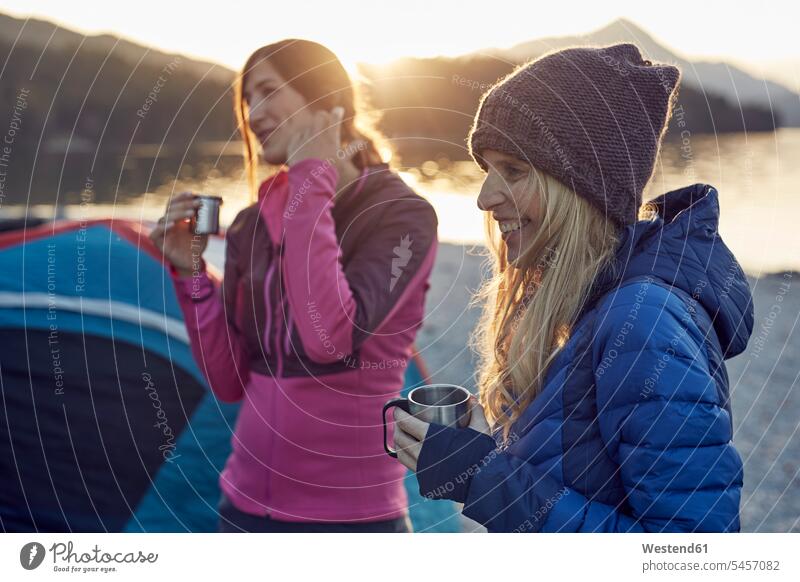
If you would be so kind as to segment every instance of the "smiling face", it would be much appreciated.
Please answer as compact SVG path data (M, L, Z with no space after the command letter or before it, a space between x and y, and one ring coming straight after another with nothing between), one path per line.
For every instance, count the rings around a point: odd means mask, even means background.
M242 92L249 111L249 125L262 149L261 155L264 161L270 164L279 165L286 163L289 141L292 135L305 129L310 125L313 113L306 100L301 94L288 84L268 61L262 60L247 72Z
M488 165L488 171L477 200L478 207L483 211L491 213L491 217L497 222L507 249L507 259L509 263L513 262L529 245L542 223L542 204L540 190L534 177L532 166L512 156L493 150L484 150L481 155Z

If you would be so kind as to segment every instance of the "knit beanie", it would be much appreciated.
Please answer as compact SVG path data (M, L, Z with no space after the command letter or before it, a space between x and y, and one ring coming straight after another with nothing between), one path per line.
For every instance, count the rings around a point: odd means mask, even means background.
M469 137L470 151L477 164L488 170L481 153L486 149L496 150L522 160L551 175L575 191L621 227L637 221L643 190L652 175L661 140L669 118L674 93L681 77L677 67L652 63L644 59L634 44L620 44L602 48L571 48L548 54L521 67L491 88L483 97Z

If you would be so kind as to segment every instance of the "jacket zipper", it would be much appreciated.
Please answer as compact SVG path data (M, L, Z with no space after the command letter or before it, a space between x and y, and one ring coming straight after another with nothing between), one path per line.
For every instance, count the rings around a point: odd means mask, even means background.
M267 335L265 343L269 354L271 342L275 348L273 352L276 358L276 369L273 373L275 378L281 377L283 365L279 339L280 324L278 318L280 311L277 301L273 301L272 289L275 285L275 279L280 285L280 259L282 247L272 246L271 259L269 270L271 274L266 281L268 288L264 295L267 301L265 309L269 324L266 330ZM271 469L267 469L264 498L268 508L272 506L273 481L273 474ZM276 438L274 434L270 440L269 458L273 458ZM267 517L271 515L271 510L267 510ZM272 427L273 432L277 430L276 427Z
M265 320L266 319L264 328L262 333L264 334L264 346L266 355L269 355L271 351L270 343L272 323L272 311L271 284L274 272L274 264L271 259L265 276L264 285Z
M274 301L273 328L275 328L274 339L275 354L277 359L277 377L282 377L283 369L283 360L281 347L281 329L282 327L280 318L281 314L282 301ZM278 246L277 259L275 266L278 272L278 276L279 294L280 292L280 278L282 274L281 264L283 252L283 244Z

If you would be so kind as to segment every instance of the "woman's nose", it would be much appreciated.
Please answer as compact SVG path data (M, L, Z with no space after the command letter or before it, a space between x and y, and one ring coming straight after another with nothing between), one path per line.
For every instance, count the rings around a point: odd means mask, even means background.
M503 202L505 198L503 194L493 185L491 181L487 179L483 184L477 200L477 205L480 210L487 211Z
M263 101L258 101L252 104L249 109L249 119L252 125L254 123L256 124L267 116L267 104Z
M263 110L263 106L258 106L254 107L251 107L249 111L249 120L252 125L257 125L260 120L264 117Z

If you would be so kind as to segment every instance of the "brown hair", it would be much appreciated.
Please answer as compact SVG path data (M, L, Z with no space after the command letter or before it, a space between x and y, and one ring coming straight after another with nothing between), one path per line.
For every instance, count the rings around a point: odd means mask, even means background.
M384 138L374 129L374 114L369 120L363 108L361 97L338 58L327 48L315 42L299 39L286 39L258 48L247 60L235 83L234 92L234 108L239 130L244 143L245 167L251 192L255 196L257 189L257 172L258 164L257 141L248 124L248 111L243 91L248 72L265 60L282 76L286 83L303 96L312 108L328 110L340 105L344 110L342 133L345 142L359 141L364 143L352 160L355 166L360 169L383 162L376 143L382 143Z

